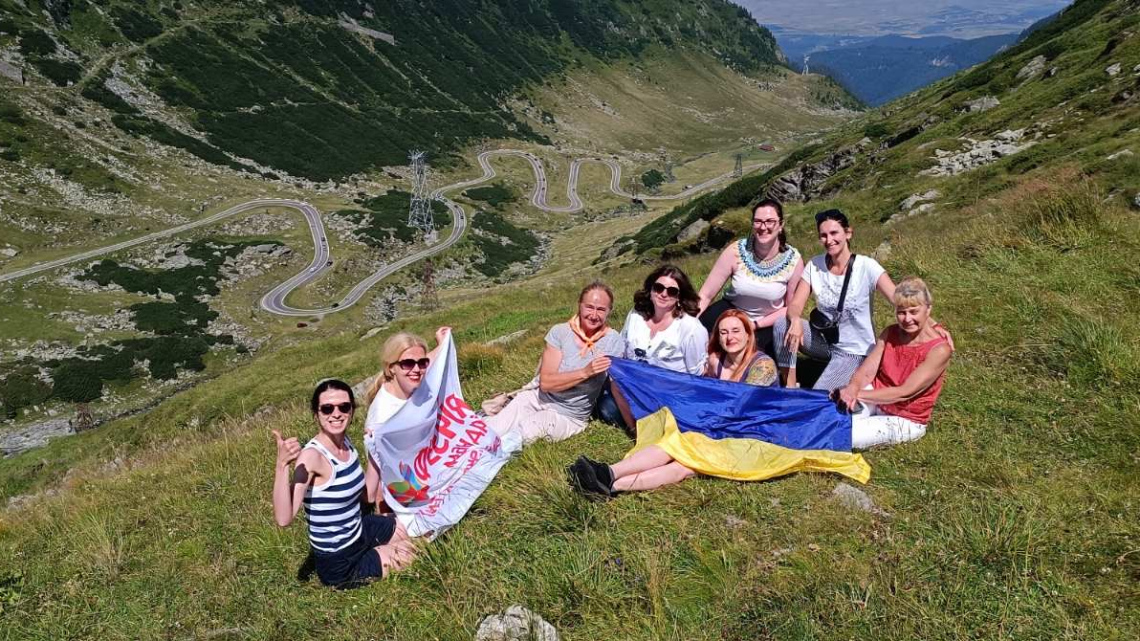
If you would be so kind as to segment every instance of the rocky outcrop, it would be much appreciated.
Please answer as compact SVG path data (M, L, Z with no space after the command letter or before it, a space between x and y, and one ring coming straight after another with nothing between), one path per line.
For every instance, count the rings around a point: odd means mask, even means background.
M1048 59L1043 55L1038 55L1018 71L1016 78L1020 80L1032 78L1038 76L1045 68Z
M1036 144L1033 140L1024 141L1026 129L1008 130L998 133L994 139L986 140L962 139L967 145L965 149L957 151L936 149L933 158L937 161L936 165L918 173L925 176L953 176L996 161L1004 157L1015 154Z
M975 100L967 102L965 105L965 111L973 113L978 112L983 112L997 107L1001 104L999 100L992 96L984 96Z
M865 151L870 145L870 140L865 138L855 145L843 148L815 163L803 165L777 179L769 186L766 195L782 202L807 202L814 199L825 198L829 195L821 189L826 182L836 174L854 165L860 153Z
M1122 70L1122 66L1121 63L1115 63L1105 69L1105 73L1111 77L1114 77L1120 74Z
M476 641L558 641L559 637L557 630L540 616L520 605L513 605L503 614L490 615L481 622L475 637Z

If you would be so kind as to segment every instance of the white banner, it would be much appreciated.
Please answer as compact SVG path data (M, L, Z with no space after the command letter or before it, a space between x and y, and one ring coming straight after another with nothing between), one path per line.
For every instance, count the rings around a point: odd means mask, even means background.
M385 502L400 518L411 536L434 538L459 521L521 444L515 439L501 440L463 399L454 344L449 331L437 357L431 364L420 385L408 400L392 417L365 439L367 450L379 465Z

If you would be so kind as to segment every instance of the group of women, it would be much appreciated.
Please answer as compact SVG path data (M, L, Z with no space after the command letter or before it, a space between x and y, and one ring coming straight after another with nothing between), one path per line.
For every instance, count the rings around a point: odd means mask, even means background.
M816 215L817 232L824 251L805 264L797 250L787 245L782 205L765 199L753 209L752 233L722 251L699 293L684 272L671 264L656 268L644 281L619 333L608 324L615 300L612 289L597 281L582 289L574 316L548 330L535 382L484 422L499 435L516 434L525 445L541 439L563 440L583 431L592 415L635 431L629 406L607 375L613 357L634 359L674 371L759 386L800 386L796 368L798 353L826 363L812 389L824 390L852 416L852 445L857 449L916 440L924 435L951 356L951 337L931 319L932 297L923 280L908 277L896 285L876 260L851 251L852 230L845 214L834 209ZM314 392L310 405L320 430L303 448L297 440L277 438L278 452L273 504L278 525L287 526L304 504L318 576L328 585L347 586L394 571L411 561L415 550L402 523L396 517L361 514L361 497L374 504L379 496L379 478L374 460L364 472L346 432L356 406L351 389L341 381L325 381ZM620 492L653 489L697 474L652 445L611 466L582 456L567 469L573 488L595 498L609 498ZM435 355L422 340L403 332L388 339L383 350L383 370L368 395L367 431L380 430L416 389ZM896 322L876 337L872 323L872 304L875 290L894 304ZM809 296L816 302L809 319L800 318ZM441 343L448 328L440 328L435 337ZM724 297L713 301L727 282Z

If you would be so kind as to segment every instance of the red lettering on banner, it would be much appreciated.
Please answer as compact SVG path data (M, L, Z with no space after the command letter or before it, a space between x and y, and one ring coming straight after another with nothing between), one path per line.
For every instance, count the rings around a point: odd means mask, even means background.
M441 434L450 439L455 437L455 433L450 428L453 419L450 417L441 409L439 413L439 417L436 428L438 433Z
M414 462L414 467L416 475L421 482L429 480L431 476L429 468L440 460L441 456L432 453L431 447L424 447L417 455Z
M444 404L445 407L452 411L457 420L461 420L471 413L471 407L461 398L458 395L452 394L445 399Z

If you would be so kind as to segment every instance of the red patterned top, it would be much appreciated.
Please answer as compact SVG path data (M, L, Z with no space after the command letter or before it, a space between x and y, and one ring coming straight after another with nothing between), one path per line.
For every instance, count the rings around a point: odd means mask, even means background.
M917 345L901 343L901 331L896 324L888 329L885 339L885 347L873 385L874 389L901 386L925 359L931 350L938 345L947 344L946 338L940 337ZM934 406L943 386L945 371L930 386L912 399L878 407L882 412L904 418L924 425L928 423Z

